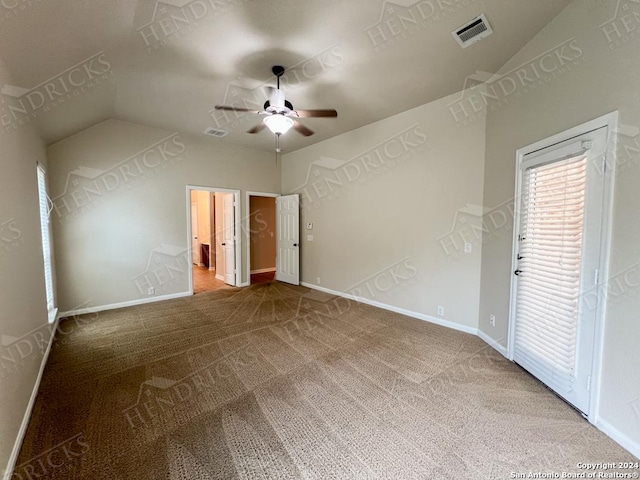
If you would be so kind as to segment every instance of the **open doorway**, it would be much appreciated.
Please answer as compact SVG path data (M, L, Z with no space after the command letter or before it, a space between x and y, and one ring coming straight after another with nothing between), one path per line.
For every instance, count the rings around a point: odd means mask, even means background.
M248 220L248 235L249 245L248 254L249 278L251 284L269 282L274 281L276 270L277 235L276 224L276 198L278 194L247 192Z
M236 233L236 218L238 218L238 203L239 192L230 190L205 187L188 187L188 197L189 207L188 224L192 265L192 292L197 294L238 285L238 268L240 248Z

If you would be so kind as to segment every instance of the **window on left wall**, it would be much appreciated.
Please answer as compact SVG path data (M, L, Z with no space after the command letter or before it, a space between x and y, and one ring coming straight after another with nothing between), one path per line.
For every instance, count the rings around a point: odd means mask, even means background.
M46 173L42 166L38 164L37 171L39 202L40 218L44 267L47 307L49 315L49 323L53 323L56 317L55 298L53 284L53 269L52 246L51 239L52 235L51 222L51 214L53 207L53 203L49 197L47 187Z

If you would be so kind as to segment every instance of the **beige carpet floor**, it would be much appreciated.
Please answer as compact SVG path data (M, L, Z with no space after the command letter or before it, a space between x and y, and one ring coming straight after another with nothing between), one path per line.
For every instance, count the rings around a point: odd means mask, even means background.
M61 326L47 366L14 478L81 479L332 479L460 479L511 478L511 472L581 472L576 462L635 460L631 456L517 366L509 362L476 337L389 312L306 289L272 282L241 289L224 289L187 298L66 319Z

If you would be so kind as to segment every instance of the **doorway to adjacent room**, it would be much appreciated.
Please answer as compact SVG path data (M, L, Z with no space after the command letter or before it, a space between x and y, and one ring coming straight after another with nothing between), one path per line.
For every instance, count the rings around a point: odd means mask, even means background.
M238 272L238 256L240 252L240 247L236 232L236 218L239 218L239 192L233 190L221 189L210 187L188 187L189 213L188 217L189 221L190 246L192 263L192 285L193 293L197 294L222 288L239 285Z
M276 209L276 198L280 195L267 193L247 192L247 203L248 213L247 228L249 244L248 254L249 278L250 284L269 282L275 280L276 264L277 240Z

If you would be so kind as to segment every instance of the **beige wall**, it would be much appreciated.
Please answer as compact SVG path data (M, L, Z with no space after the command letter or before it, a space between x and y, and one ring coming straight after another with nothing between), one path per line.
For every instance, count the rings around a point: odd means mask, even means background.
M608 23L614 17L617 1L575 0L500 71L517 84L517 91L494 101L488 114L485 179L485 207L493 208L504 203L511 204L514 193L515 155L517 149L618 109L624 132L617 137L621 147L618 152L610 272L611 299L606 315L600 415L602 419L636 444L636 455L640 448L640 324L638 315L640 300L637 274L640 257L640 222L639 217L640 153L640 88L638 82L639 23L631 11L620 7L619 13L627 16ZM511 269L512 223L502 233L486 240L483 247L480 316L480 330L506 346ZM530 79L535 76L532 65L542 72L540 54L551 50L551 56L544 60L548 71L563 58L566 66L557 68L533 87L528 88L517 78L517 71L525 69ZM496 328L489 325L489 313L497 314ZM626 29L636 29L635 36L617 36ZM566 42L573 42L560 53L558 46Z
M157 296L176 294L188 291L191 257L188 247L186 185L237 189L278 191L280 187L279 171L274 166L270 154L229 146L222 141L206 137L191 137L118 120L109 120L48 147L48 154L51 167L51 187L54 200L54 236L56 243L60 307L62 311L108 305L149 298L148 287L153 286ZM243 204L243 217L247 210Z
M0 131L0 147L2 172L0 180L0 303L2 310L0 321L0 476L6 468L35 384L49 336L38 200L36 161L47 166L45 146L26 123L16 130ZM0 84L13 84L0 60Z
M443 319L471 331L477 328L480 273L480 239L467 236L468 242L473 244L473 253L463 254L460 239L461 231L480 221L484 165L484 122L480 120L467 127L457 128L446 106L457 97L451 96L283 156L283 192L288 193L300 192L302 205L301 224L301 281L340 291L351 292L367 299L432 317L438 317L437 306L444 306ZM308 222L313 223L313 230L305 229ZM307 235L313 235L314 241L307 241Z
M276 268L276 201L274 197L268 197L250 196L250 232L251 244L250 267L251 271Z

